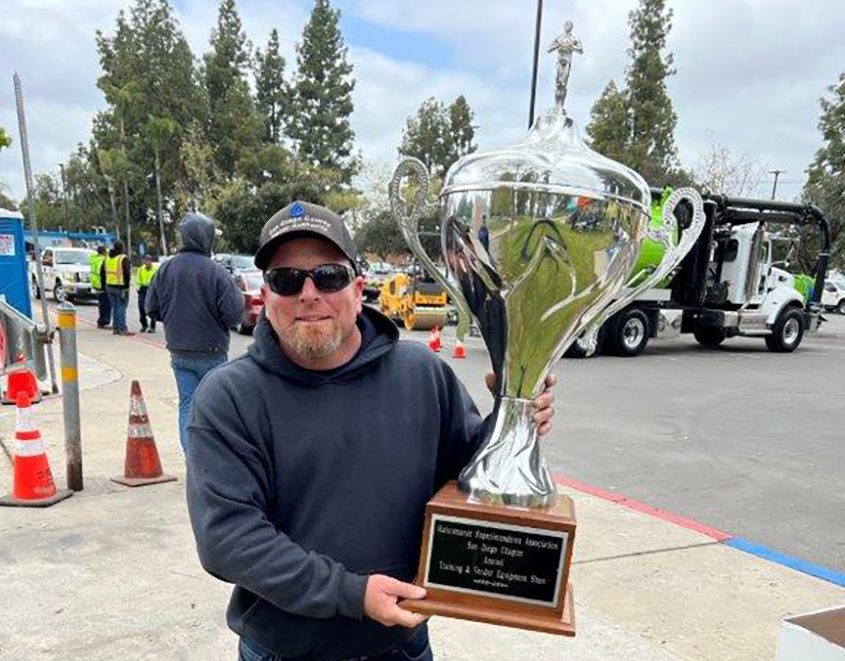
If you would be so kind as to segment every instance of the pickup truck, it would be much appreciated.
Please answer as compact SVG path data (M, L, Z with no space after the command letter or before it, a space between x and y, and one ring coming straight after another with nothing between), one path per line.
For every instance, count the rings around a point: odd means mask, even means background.
M841 314L845 314L845 279L833 279L825 282L824 290L821 297L821 304L825 310L835 311Z
M41 256L44 280L44 292L52 292L54 299L58 302L69 301L86 298L91 299L96 298L96 293L92 288L90 282L90 256L95 252L86 248L63 247L52 247L43 250ZM35 262L32 261L30 271L31 294L37 299L41 299L41 292L39 288L35 268Z

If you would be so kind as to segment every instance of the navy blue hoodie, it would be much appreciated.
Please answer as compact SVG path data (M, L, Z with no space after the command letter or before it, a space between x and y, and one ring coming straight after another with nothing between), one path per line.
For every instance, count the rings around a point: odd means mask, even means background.
M229 346L229 329L240 321L244 308L244 297L224 268L211 260L210 255L214 238L214 223L207 217L198 213L188 213L180 223L182 246L180 253L166 261L159 269L148 290L145 305L147 314L154 319L163 321L167 346L172 353L190 355L227 353Z
M415 633L399 626L387 628L364 616L363 605L367 574L381 573L410 582L417 571L425 504L444 483L455 477L473 454L486 428L469 396L450 368L418 343L400 342L393 322L367 308L357 321L363 336L362 348L348 364L323 373L302 369L286 358L269 323L262 317L247 355L209 372L196 392L188 434L188 505L201 563L215 577L236 584L226 618L231 629L285 656L332 660L374 654L389 649Z

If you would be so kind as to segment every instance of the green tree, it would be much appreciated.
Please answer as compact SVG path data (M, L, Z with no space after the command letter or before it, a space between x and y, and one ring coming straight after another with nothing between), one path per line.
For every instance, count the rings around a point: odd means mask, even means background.
M474 152L477 148L473 141L475 136L474 114L466 99L463 95L459 95L448 108L449 120L449 166L464 155Z
M842 73L836 84L827 88L832 97L820 99L822 112L818 123L823 139L823 145L816 153L813 161L807 170L808 178L803 193L806 200L815 204L822 210L830 222L832 245L830 265L836 268L845 268L845 196L845 113L845 73ZM818 253L819 245L816 228L809 228L803 233L799 257L799 263L804 271L811 271Z
M672 10L666 8L666 0L640 0L638 7L629 13L630 38L631 42L628 51L631 61L626 73L626 87L620 90L611 80L593 107L587 131L594 149L633 168L653 185L689 183L690 175L679 168L674 136L677 119L666 85L666 79L674 73L672 53L665 53L667 37L671 29Z
M274 27L270 34L266 50L256 49L254 69L256 88L256 106L264 124L263 138L265 142L274 144L280 141L288 113L287 102L289 91L284 76L285 59L280 55L278 32Z
M159 227L159 235L161 255L168 255L167 243L165 235L161 186L161 171L162 167L161 154L168 143L179 131L179 125L170 118L150 116L145 127L145 138L152 147L154 155L154 173L157 197L157 216Z
M354 236L354 241L360 254L376 254L382 262L390 255L410 253L407 244L399 231L395 220L390 212L385 210L374 215L358 229Z
M209 140L215 147L216 166L228 178L236 176L238 161L244 153L257 147L260 143L261 125L250 94L246 73L250 60L251 47L243 30L234 0L222 0L219 8L217 24L211 35L211 50L204 55L204 80L210 109Z
M97 34L97 46L103 71L96 84L104 93L108 108L94 119L92 155L118 148L125 149L125 159L132 168L128 182L114 180L112 185L123 189L124 215L129 221L129 229L137 228L146 236L157 236L156 223L157 194L154 178L146 176L154 171L155 151L145 127L150 116L168 119L183 127L193 122L206 123L208 116L207 99L200 84L191 51L167 0L133 0L129 13L119 12L113 35ZM180 159L182 131L158 150L161 193L166 217L180 210L175 206L177 185L184 175ZM127 91L131 91L131 98L123 99Z
M343 182L349 184L358 167L357 159L353 154L354 134L349 121L353 108L351 93L354 88L353 68L347 59L347 51L339 26L340 11L330 7L329 0L316 0L309 21L304 27L301 41L297 46L298 69L294 85L292 113L288 129L289 136L295 141L298 154L306 164L339 171Z
M627 86L628 116L630 123L629 155L627 164L642 174L649 182L660 185L678 165L674 134L677 118L666 85L666 79L675 73L672 53L665 53L667 35L671 31L673 11L666 7L666 0L640 0L640 5L629 14L631 45L628 52L632 60L627 72Z
M603 155L618 161L625 161L630 134L630 128L628 120L627 103L624 92L619 91L613 80L605 88L598 100L594 104L591 111L591 119L586 129L592 148Z
M448 116L442 102L434 97L430 97L421 104L415 115L407 118L401 144L398 150L400 154L417 158L425 164L430 174L441 177L447 167L446 163L449 159L449 151L448 134L450 129Z
M401 145L398 150L400 154L418 158L425 164L432 176L443 177L450 166L463 155L475 151L473 117L473 113L464 96L460 95L448 108L438 99L431 97L422 103L415 114L407 119Z
M1 150L10 146L12 141L10 136L8 135L3 127L0 127L0 150Z

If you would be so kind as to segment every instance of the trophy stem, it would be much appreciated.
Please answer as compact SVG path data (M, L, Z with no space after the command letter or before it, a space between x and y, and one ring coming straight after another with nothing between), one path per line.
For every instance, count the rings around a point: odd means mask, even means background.
M481 502L535 508L550 507L556 504L556 489L540 449L536 425L533 420L534 409L532 400L501 397L497 401L494 413L494 425L490 438L485 442L459 476L459 486L470 498Z

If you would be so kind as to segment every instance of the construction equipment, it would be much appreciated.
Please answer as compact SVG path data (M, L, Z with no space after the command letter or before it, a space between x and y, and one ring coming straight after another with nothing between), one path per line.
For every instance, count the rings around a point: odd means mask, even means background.
M383 282L379 299L381 312L399 324L403 324L407 330L429 330L437 326L442 328L450 311L447 294L442 286L420 269L412 268L410 273L396 273Z

